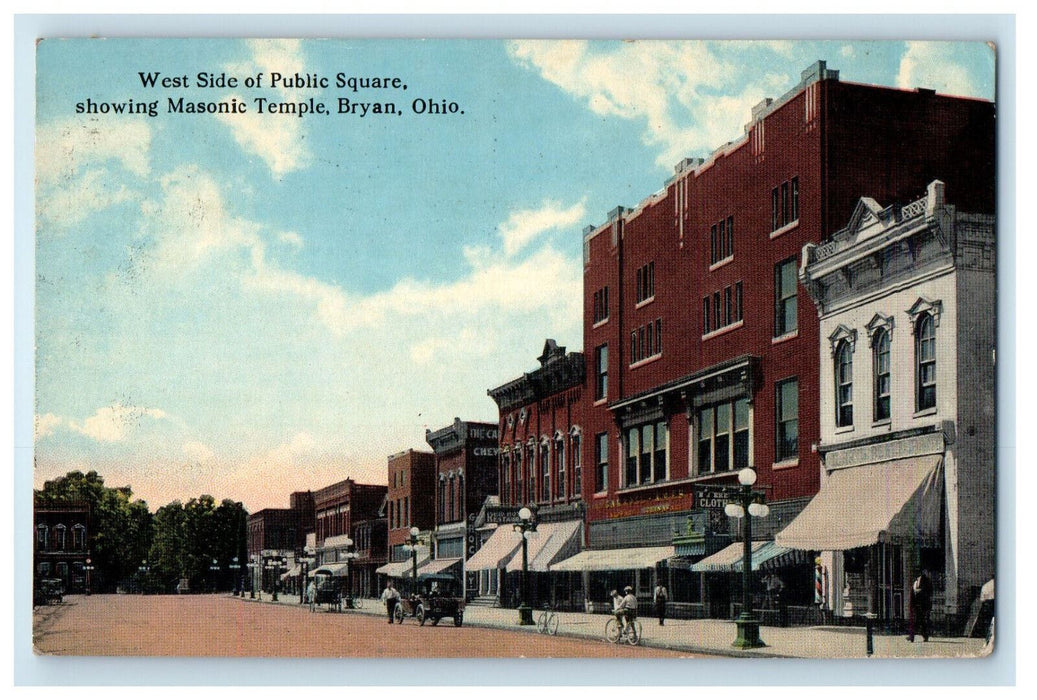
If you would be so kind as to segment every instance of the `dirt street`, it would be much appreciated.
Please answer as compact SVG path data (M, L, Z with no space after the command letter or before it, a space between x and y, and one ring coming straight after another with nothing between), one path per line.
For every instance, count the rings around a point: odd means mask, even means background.
M673 658L688 655L670 651L513 631L464 626L457 629L449 622L421 627L412 619L391 627L383 617L354 613L310 613L304 607L261 603L220 595L158 596L96 595L68 597L60 606L44 606L34 611L34 649L43 654L111 656L347 657L415 657L572 658Z

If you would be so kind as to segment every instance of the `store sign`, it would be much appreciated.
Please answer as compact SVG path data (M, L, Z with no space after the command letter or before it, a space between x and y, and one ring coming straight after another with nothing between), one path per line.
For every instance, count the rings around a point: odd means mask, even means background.
M472 428L469 432L469 437L478 440L497 440L499 435L499 430L496 428Z
M472 449L473 456L480 457L494 457L498 455L499 451L499 447L489 447L477 448L479 447Z
M729 501L729 495L725 490L713 488L694 488L694 507L698 509L713 510L723 510L726 505Z

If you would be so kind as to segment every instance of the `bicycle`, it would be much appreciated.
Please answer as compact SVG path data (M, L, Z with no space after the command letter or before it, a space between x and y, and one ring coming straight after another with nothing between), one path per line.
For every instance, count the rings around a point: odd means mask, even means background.
M607 641L614 644L619 642L624 641L633 646L639 645L642 634L642 626L640 620L636 619L630 621L621 627L621 625L617 618L613 616L606 622L605 631L605 636Z
M539 615L536 626L538 633L547 634L553 636L557 634L558 626L559 622L557 613L545 605L545 609Z

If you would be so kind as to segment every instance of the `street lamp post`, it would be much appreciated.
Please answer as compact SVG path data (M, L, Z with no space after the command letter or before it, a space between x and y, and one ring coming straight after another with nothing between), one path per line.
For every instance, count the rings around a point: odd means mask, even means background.
M215 593L217 589L217 581L218 573L220 568L216 559L214 558L209 568L212 581L212 591Z
M139 583L142 596L145 592L145 582L147 574L150 569L150 567L146 559L142 561L142 564L138 567L139 575Z
M92 560L88 557L85 561L84 569L85 573L85 593L87 596L91 595L91 572L95 569L92 564Z
M272 600L276 602L278 598L279 585L281 573L286 563L286 557L275 557L273 560L273 587Z
M353 566L352 562L356 559L358 555L354 548L354 542L351 538L347 537L344 543L346 550L344 554L347 564L346 588L347 594L346 606L351 610L354 606L353 601L352 572Z
M536 532L537 524L534 511L527 507L523 507L518 513L519 521L513 525L514 531L521 537L522 555L521 590L521 599L519 607L519 625L530 625L534 624L532 613L532 609L528 604L529 597L528 584L528 532Z
M240 579L239 572L241 568L238 557L234 556L231 562L228 566L232 573L232 579L234 583L234 597L240 596L243 597L243 586L240 585Z
M419 541L418 535L420 531L416 526L410 527L409 538L404 545L405 551L410 551L412 559L412 596L417 596L417 548Z
M260 565L251 558L246 567L249 569L250 587L250 599L255 599L255 586L256 572Z
M767 645L761 640L759 633L760 622L753 614L751 591L752 552L751 539L751 521L753 517L766 517L769 513L769 508L764 501L765 493L751 489L757 478L755 469L746 467L737 474L741 488L728 492L729 503L725 506L725 512L729 517L743 518L742 597L742 611L736 620L737 636L732 646L743 649L763 647Z

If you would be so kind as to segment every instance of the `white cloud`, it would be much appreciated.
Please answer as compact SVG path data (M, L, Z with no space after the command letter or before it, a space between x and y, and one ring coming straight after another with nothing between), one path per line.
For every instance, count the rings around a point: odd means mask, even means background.
M298 250L304 247L304 241L301 235L296 232L284 232L279 234L278 238L281 242L294 249Z
M566 209L557 201L547 201L538 209L525 209L512 212L507 221L500 225L499 233L503 242L505 255L510 258L542 234L548 231L572 226L577 224L586 217L586 209L582 201Z
M764 96L756 87L736 96L725 96L719 91L729 84L737 66L714 55L705 42L672 42L650 41L626 42L609 51L602 51L584 41L547 42L517 41L509 44L509 52L519 63L538 70L543 77L577 98L584 100L594 113L644 122L644 143L660 149L659 164L668 168L691 152L706 152L739 135L736 125L747 121L750 106ZM788 50L783 42L772 48Z
M64 183L86 165L113 162L137 176L146 176L149 171L149 151L151 143L151 128L145 121L128 119L91 118L82 120L70 119L38 126L36 142L36 177L43 184Z
M52 434L56 429L64 423L64 419L52 413L48 413L41 415L35 415L34 435L37 440Z
M134 198L135 194L128 184L148 175L151 128L146 122L127 119L117 121L107 118L95 118L78 122L64 121L39 126L36 141L37 210L39 223L65 228L79 223L94 213Z
M901 60L896 80L896 87L910 89L921 87L932 89L942 94L962 96L975 96L976 89L966 68L955 60L955 44L951 42L907 42L907 48Z
M184 444L182 448L183 452L192 463L200 465L209 465L216 461L215 455L211 449L203 443L196 441L191 441Z
M162 409L133 406L125 406L117 402L112 405L99 408L94 415L88 418L81 424L74 421L69 422L70 427L77 432L100 442L120 442L126 438L128 433L138 427L145 418L162 419L166 417L166 413Z
M217 120L229 128L235 140L243 150L260 158L275 176L281 176L304 167L310 162L312 155L305 141L306 133L302 119L294 116L259 114L253 103L239 94L227 94L222 99L236 98L249 104L250 111L245 114L217 114ZM271 74L275 72L288 76L307 73L299 40L254 40L247 42L252 54L248 61L227 66L229 71L240 76L263 74L263 88L261 96L271 100L286 99L297 99L307 93L270 87Z

